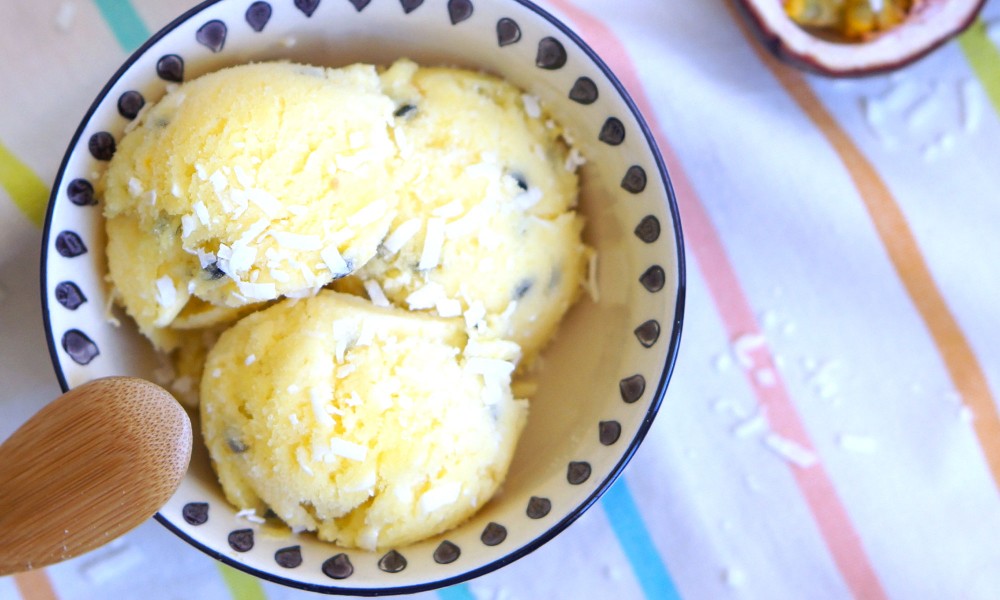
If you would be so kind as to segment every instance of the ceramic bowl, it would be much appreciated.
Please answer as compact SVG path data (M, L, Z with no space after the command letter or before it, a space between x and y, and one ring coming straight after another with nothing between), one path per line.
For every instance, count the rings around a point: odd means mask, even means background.
M232 566L265 579L318 592L363 595L414 592L456 583L488 572L523 557L551 539L589 508L620 474L645 435L663 399L679 345L684 299L684 258L678 214L665 166L645 123L613 72L565 25L533 4L516 0L214 0L199 5L161 30L126 61L97 97L72 140L55 181L45 229L42 268L42 288L45 323L55 371L64 390L102 376L127 374L151 379L158 359L126 317L109 308L101 202L93 190L125 129L143 104L160 98L168 86L226 66L266 59L285 59L334 67L358 61L385 64L405 55L422 63L464 66L498 74L538 97L572 134L587 162L582 168L580 209L588 219L584 238L598 251L597 302L584 298L571 310L544 356L545 364L527 425L501 492L461 527L416 544L373 553L336 547L307 534L279 535L238 515L225 500L203 447L197 443L188 475L156 518L191 545Z

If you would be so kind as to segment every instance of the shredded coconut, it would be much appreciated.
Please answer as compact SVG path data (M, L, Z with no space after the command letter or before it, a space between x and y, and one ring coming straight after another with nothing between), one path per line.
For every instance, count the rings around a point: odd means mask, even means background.
M239 242L243 244L249 244L254 241L271 226L271 222L266 219L258 219L251 224L240 236Z
M333 322L332 327L333 336L335 343L335 355L337 363L344 363L346 352L349 346L354 343L358 336L359 325L354 319L339 319Z
M249 300L269 300L277 297L276 287L274 283L260 283L238 282L238 287L242 295Z
M181 215L182 234L182 238L187 239L192 234L196 227L196 218L192 215Z
M368 491L369 495L373 495L374 490L373 489L377 481L377 473L373 470L368 470L358 482L352 485L344 486L340 486L344 491L349 492Z
M146 102L140 109L135 118L128 122L123 129L123 133L127 134L139 127L145 120L144 118L146 114L151 108L153 104Z
M264 518L257 516L256 509L252 508L242 510L238 511L235 516L238 518L242 518L253 523L262 524L266 522Z
M334 244L321 251L320 256L326 266L334 276L343 276L350 272L350 267Z
M406 302L411 310L422 310L436 308L437 303L442 299L448 299L442 286L435 282L429 282L407 296Z
M203 202L199 200L192 205L195 214L202 225L205 226L209 225L210 221L210 216L206 206Z
M217 170L209 176L209 182L212 186L217 197L221 197L223 193L229 186L228 178L221 171Z
M454 503L459 497L461 490L461 484L457 482L445 482L431 488L422 494L418 503L419 508L422 514L428 514L438 509Z
M399 225L383 242L382 247L389 256L396 254L403 246L413 238L420 229L422 224L419 218L413 218Z
M763 414L760 413L755 416L740 423L734 428L733 433L737 438L748 438L763 432L767 430L767 422Z
M215 254L206 251L200 248L196 248L196 253L198 257L201 268L204 269L216 263L218 259Z
M248 193L244 190L232 189L229 193L227 198L228 202L224 203L224 207L232 219L240 219L249 207L249 198Z
M373 552L377 547L379 532L379 528L375 527L365 527L358 537L358 544L362 549Z
M479 357L469 357L466 362L466 367L470 372L494 378L500 381L509 381L510 377L514 370L515 365L509 361L500 359Z
M541 189L533 186L514 197L513 202L514 207L521 211L525 211L536 205L543 197L543 193Z
M281 202L274 196L265 190L258 188L253 188L246 190L246 198L255 205L269 218L274 219L280 214L282 207Z
M763 439L766 446L797 466L801 468L807 468L816 464L818 459L814 453L792 440L787 439L775 434L769 434Z
M237 181L243 188L248 189L253 187L254 181L242 166L236 165L233 169L234 174Z
M315 475L313 471L310 467L308 463L308 459L305 448L300 447L296 451L296 459L300 467L307 475L311 476Z
M766 387L774 387L777 383L777 377L773 369L766 368L764 369L755 370L754 375L755 381L760 385Z
M336 371L336 375L335 375L337 379L343 379L353 373L356 369L356 365L352 363L348 363L339 367Z
M230 248L230 254L228 260L229 271L223 270L232 276L239 273L247 273L253 265L256 259L257 251L256 247L251 247L239 241ZM220 244L220 251L219 255L221 260L222 254Z
M439 265L445 236L445 221L441 218L432 218L427 221L426 231L423 249L418 266L418 270L427 270L435 268Z
M581 154L577 148L572 147L567 155L564 165L564 169L569 172L574 172L578 170L578 168L586 164L587 162L586 158Z
M367 141L367 137L364 132L360 131L353 131L348 135L348 140L349 146L353 149L357 149L361 148L366 145Z
M381 198L370 203L347 218L348 224L353 227L364 227L376 221L384 215L388 209L386 201Z
M334 420L326 410L327 404L333 393L328 389L320 389L315 387L310 389L310 400L312 405L314 416L318 424L325 427L332 427L334 424Z
M435 304L435 307L440 317L447 318L462 316L462 303L458 300L445 297L443 298L439 298Z
M128 191L131 197L136 198L140 197L144 193L144 188L140 180L135 177L131 177L128 182L127 187L128 187Z
M173 307L177 300L177 291L175 282L168 276L164 276L156 280L156 285L157 291L156 296L158 304L162 307Z
M335 437L330 439L330 452L335 455L340 456L355 461L364 461L367 455L367 447Z
M373 340L375 335L375 327L370 320L363 320L357 340L355 341L355 345L360 347L369 346Z
M510 301L504 311L500 314L499 318L502 323L508 323L516 310L518 305L517 301Z
M515 342L507 340L499 340L493 339L489 340L469 339L463 352L468 357L479 357L499 359L515 364L520 360L521 354L521 348L519 344Z
M739 363L746 368L753 366L753 358L750 356L753 351L766 345L767 340L762 334L756 333L748 333L740 336L735 339L732 344L732 349Z
M365 280L363 284L370 299L375 306L384 307L389 307L390 303L382 288L376 280Z
M448 203L433 210L431 213L434 217L449 219L457 217L461 215L465 212L465 209L461 199L455 199Z
M299 251L313 251L320 250L323 246L319 235L300 234L278 231L274 231L269 234L281 247L292 250Z
M529 94L522 94L522 97L521 97L526 114L531 118L536 119L540 117L542 113L539 98Z
M485 318L487 313L485 307L481 301L474 301L463 314L465 320L466 326L469 330L479 330L486 327Z

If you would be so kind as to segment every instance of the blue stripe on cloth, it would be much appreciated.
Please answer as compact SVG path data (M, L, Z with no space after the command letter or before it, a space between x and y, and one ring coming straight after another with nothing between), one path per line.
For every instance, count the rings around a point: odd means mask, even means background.
M112 31L121 48L127 53L131 53L144 43L150 36L150 32L140 17L130 0L93 0L104 19Z
M466 584L459 584L439 589L437 593L440 600L475 600L475 596L471 592Z
M681 597L660 555L655 547L624 479L620 478L602 497L602 504L612 528L646 597L651 600L680 600Z

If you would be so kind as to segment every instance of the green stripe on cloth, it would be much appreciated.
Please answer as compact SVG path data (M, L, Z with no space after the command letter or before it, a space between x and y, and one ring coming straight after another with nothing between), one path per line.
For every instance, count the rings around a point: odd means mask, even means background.
M112 31L121 48L127 53L131 53L144 43L150 36L150 32L129 0L93 0L104 19Z
M987 34L986 25L980 18L964 33L959 38L959 45L990 100L995 110L1000 114L1000 51Z
M233 600L266 600L266 595L259 581L256 577L242 572L222 563L216 563L226 585L230 591Z
M47 187L38 176L0 142L0 185L8 194L17 208L35 225L41 227L43 223L49 194Z

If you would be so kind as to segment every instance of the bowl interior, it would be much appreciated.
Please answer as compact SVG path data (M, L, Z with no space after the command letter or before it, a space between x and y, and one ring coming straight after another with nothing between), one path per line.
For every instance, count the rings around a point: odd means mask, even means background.
M416 591L480 574L528 553L569 524L614 480L643 437L661 401L679 342L684 286L683 254L676 208L662 161L641 119L615 79L571 31L534 6L517 1L493 2L461 0L416 2L304 0L265 3L246 0L224 0L202 4L160 32L128 61L98 98L72 141L56 182L45 233L42 286L47 332L56 372L67 389L101 376L128 374L150 378L158 362L151 348L119 310L109 308L100 199L88 193L107 165L111 140L119 140L129 120L118 107L124 93L139 92L147 102L158 100L168 85L231 65L260 60L284 59L336 67L354 62L387 63L404 56L422 63L464 66L499 74L537 97L569 131L584 158L580 210L587 219L585 238L598 251L597 302L585 296L570 312L545 354L539 389L532 401L530 418L501 493L464 526L423 542L379 554L348 550L240 517L225 501L199 438L187 477L157 518L200 549L261 577L314 591L360 593Z

